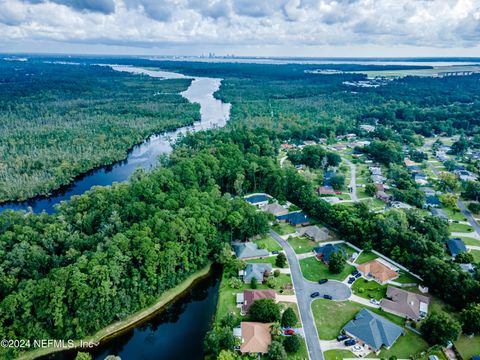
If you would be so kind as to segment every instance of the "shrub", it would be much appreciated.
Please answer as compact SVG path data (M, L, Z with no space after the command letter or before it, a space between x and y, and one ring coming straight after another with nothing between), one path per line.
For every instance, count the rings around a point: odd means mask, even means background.
M300 349L301 343L298 335L291 335L293 336L289 336L283 341L283 345L287 353L294 353L298 351Z

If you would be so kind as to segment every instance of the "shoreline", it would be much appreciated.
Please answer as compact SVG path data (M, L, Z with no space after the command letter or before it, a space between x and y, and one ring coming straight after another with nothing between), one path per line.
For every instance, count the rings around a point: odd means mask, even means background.
M47 356L56 352L69 351L76 349L81 350L79 345L81 341L86 342L104 342L130 329L156 315L167 306L179 298L197 282L209 276L212 269L213 263L210 261L206 266L188 277L178 285L168 290L161 294L156 302L149 307L133 314L124 319L111 324L101 329L91 336L84 339L74 341L75 346L71 348L46 348L36 349L17 356L17 360L31 360Z

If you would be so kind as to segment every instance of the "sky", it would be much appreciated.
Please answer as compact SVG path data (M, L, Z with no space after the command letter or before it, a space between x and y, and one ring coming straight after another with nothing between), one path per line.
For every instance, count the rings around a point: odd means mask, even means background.
M153 55L199 55L213 53L217 55L259 56L356 57L369 57L480 56L480 0L107 0L0 0L0 52L18 52Z

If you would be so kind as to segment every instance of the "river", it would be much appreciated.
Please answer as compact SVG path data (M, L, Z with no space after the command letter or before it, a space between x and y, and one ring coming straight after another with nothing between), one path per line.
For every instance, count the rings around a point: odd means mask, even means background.
M151 136L142 143L132 148L125 159L108 166L103 166L79 176L71 184L52 192L52 196L44 197L38 197L22 202L8 202L0 205L0 213L6 209L19 210L31 210L35 212L41 212L54 213L55 205L76 195L80 195L94 186L106 186L118 182L126 181L138 167L148 170L157 164L159 155L171 153L172 149L171 144L182 134L226 126L225 125L229 118L231 104L224 103L212 96L220 87L221 79L204 77L187 77L178 73L144 69L131 66L117 65L107 65L118 71L122 71L165 79L193 78L191 85L181 95L191 102L200 104L200 120L189 126L185 126L173 131Z
M204 360L203 341L206 333L209 329L215 313L218 297L218 289L220 281L221 270L218 266L214 266L209 277L198 282L182 296L157 314L131 329L101 344L90 352L94 360L104 360L107 355L118 355L123 360L180 360L184 359L195 360ZM47 360L74 360L77 351L66 351L41 358Z

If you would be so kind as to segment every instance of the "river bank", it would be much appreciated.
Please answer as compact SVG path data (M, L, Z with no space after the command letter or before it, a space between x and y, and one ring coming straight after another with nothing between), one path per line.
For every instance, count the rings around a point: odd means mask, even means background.
M133 172L139 167L148 170L157 165L159 156L163 154L168 154L172 152L172 145L177 138L188 133L206 130L224 126L229 119L231 104L225 103L215 98L214 94L220 87L221 79L204 77L187 77L181 74L156 70L149 70L132 66L123 66L107 65L116 71L127 72L141 76L147 76L164 79L193 79L187 89L179 94L190 102L199 105L200 120L147 138L140 144L133 147L127 154L126 158L105 166L92 169L75 177L73 182L60 188L49 196L39 196L20 202L13 201L0 204L0 212L8 209L15 210L31 210L36 213L44 211L51 213L55 212L55 205L70 198L75 195L80 195L96 186L108 186L116 182L127 181Z
M173 302L180 298L192 287L198 282L208 277L212 270L213 264L210 262L207 266L191 275L181 283L175 287L164 292L153 305L136 313L131 315L125 319L114 323L100 330L93 335L84 339L74 341L74 347L70 348L56 348L52 347L35 350L19 355L18 360L29 360L41 358L46 359L52 354L60 352L80 351L80 342L86 343L90 342L97 343L103 343L133 328L155 316Z

